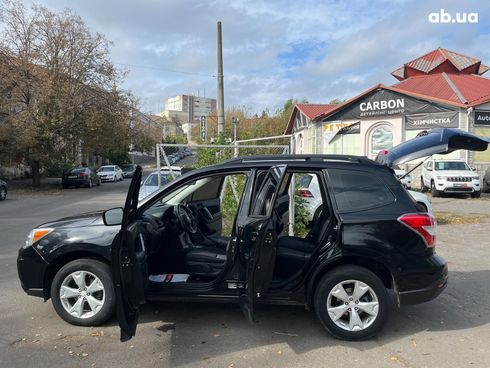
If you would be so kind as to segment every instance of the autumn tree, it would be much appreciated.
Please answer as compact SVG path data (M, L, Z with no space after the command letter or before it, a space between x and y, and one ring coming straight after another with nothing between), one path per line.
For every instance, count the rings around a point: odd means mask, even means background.
M110 93L112 87L121 77L109 59L109 42L103 35L91 32L81 18L68 9L57 14L44 7L35 5L28 9L20 2L7 0L0 3L0 111L4 113L0 135L0 143L11 141L7 154L21 158L30 165L34 185L39 184L40 170L54 161L75 162L89 150L101 151L126 144L128 140L128 109L126 97L118 93Z

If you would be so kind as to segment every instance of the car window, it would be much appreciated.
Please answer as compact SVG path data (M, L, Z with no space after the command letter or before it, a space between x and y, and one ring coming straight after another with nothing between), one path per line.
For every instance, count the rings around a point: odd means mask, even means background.
M145 181L143 185L146 186L158 186L158 178L157 174L150 174ZM168 175L160 174L160 184L163 185L169 182L169 177Z
M441 161L435 163L435 170L439 171L448 170L470 170L468 166L465 162L453 161Z
M70 173L80 173L85 172L86 169L84 168L75 168L71 170L70 169Z
M107 172L114 171L114 167L110 166L112 167L107 166L105 167L101 167L99 170L99 172Z
M222 175L218 177L214 178L193 192L189 199L190 202L208 200L217 198L219 195L221 186L223 179Z
M309 174L297 174L295 177L296 184L295 187L298 188L308 188L313 178L313 176Z
M356 212L387 205L394 202L395 198L393 194L385 184L378 178L368 172L337 169L328 170L330 181L331 181L336 202L340 213Z

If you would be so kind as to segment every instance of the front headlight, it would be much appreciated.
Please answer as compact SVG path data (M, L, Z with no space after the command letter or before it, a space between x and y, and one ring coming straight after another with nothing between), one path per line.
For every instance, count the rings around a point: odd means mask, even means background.
M26 248L30 246L44 237L50 233L55 229L53 228L39 228L37 229L33 229L29 234L26 240L25 246Z
M471 178L473 179L471 180L477 181L481 178L479 176L475 176Z

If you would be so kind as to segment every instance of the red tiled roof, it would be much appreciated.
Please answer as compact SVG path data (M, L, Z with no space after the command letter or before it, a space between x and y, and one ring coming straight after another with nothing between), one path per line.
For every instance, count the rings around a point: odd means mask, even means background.
M391 73L394 77L400 80L416 75L446 72L468 74L478 74L480 75L486 72L490 68L487 66L482 64L480 59L468 56L450 50L439 48L408 62Z
M290 117L284 134L291 134L294 123L294 119L298 110L300 111L311 120L313 120L317 117L321 115L326 113L336 107L338 105L326 104L295 104Z
M399 90L415 93L429 97L433 97L453 103L471 105L480 104L487 100L490 100L490 79L475 75L461 74L455 74L439 73L441 74L424 75L411 77L396 84L393 87Z
M325 104L296 104L295 106L302 112L311 120L324 113L325 113L337 105Z

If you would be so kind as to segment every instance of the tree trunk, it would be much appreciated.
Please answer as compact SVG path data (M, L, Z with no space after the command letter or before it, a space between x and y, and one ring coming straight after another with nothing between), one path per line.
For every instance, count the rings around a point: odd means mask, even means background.
M40 186L40 162L38 161L32 161L30 165L31 167L31 173L32 181L32 185L36 187Z

